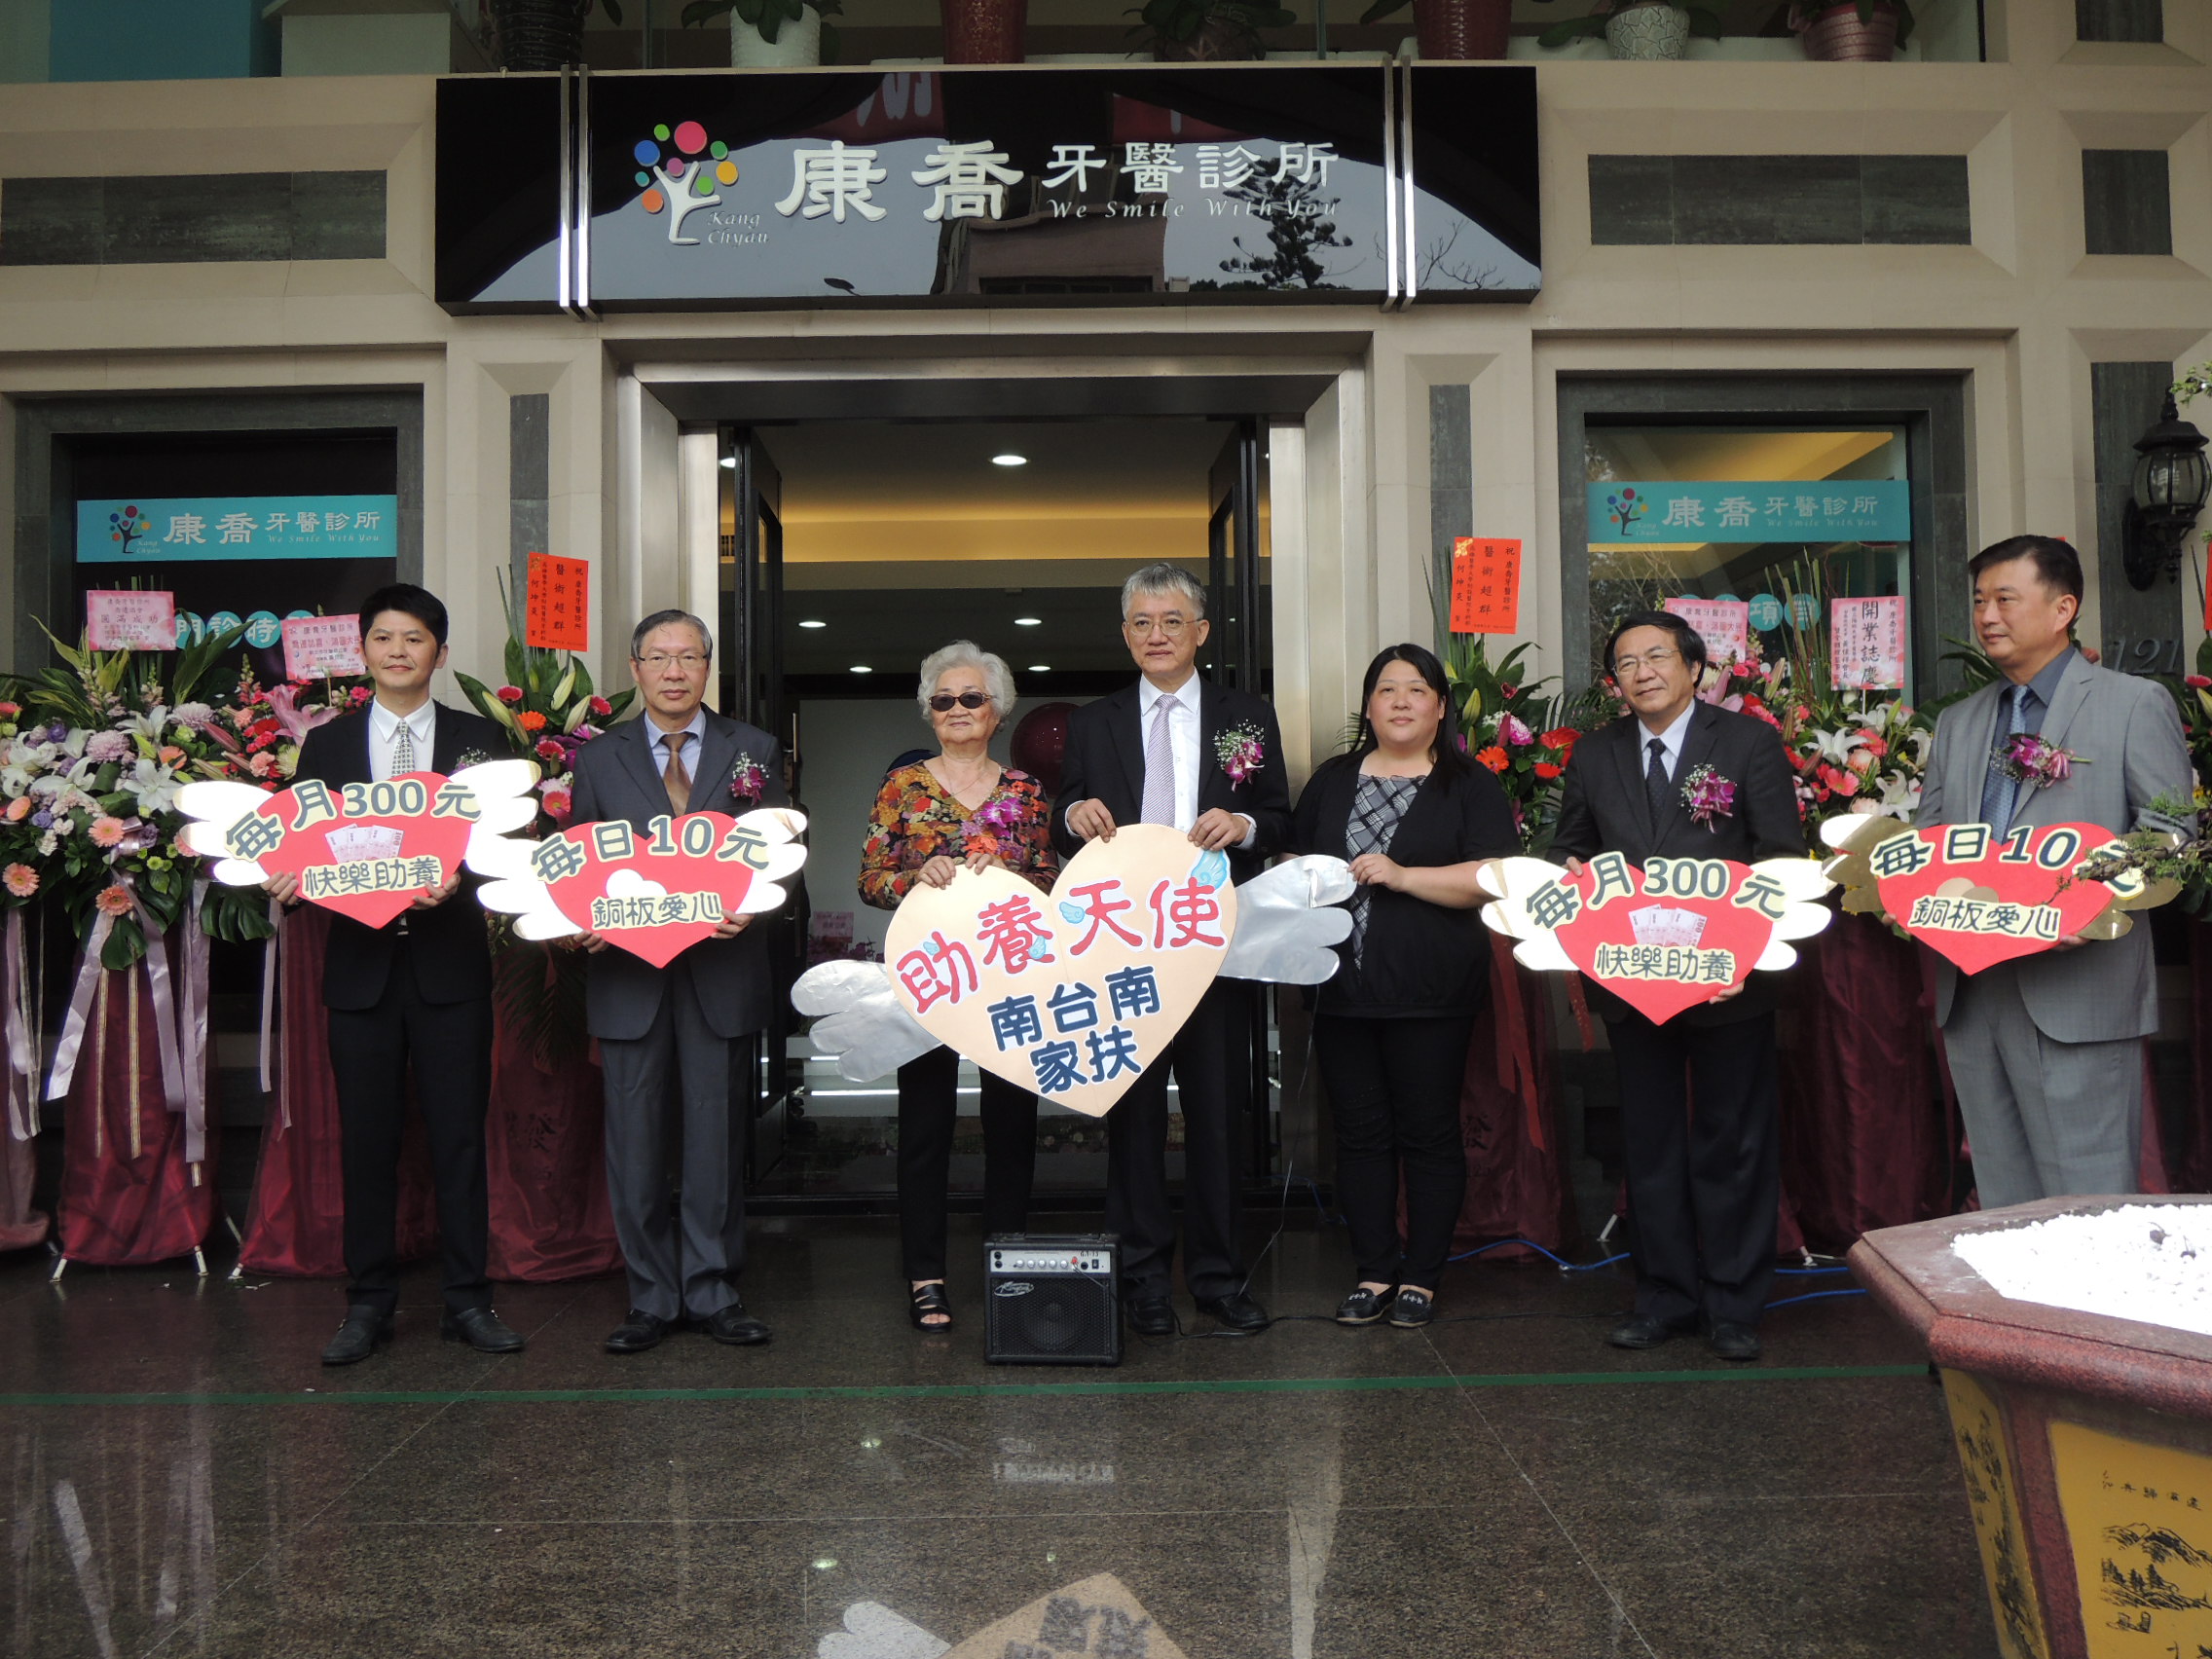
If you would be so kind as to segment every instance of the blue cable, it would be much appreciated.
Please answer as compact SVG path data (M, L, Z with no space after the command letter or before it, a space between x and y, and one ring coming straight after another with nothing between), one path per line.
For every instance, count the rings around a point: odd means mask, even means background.
M1775 1270L1778 1274L1802 1275L1843 1273L1851 1271L1847 1265L1816 1268L1779 1268Z
M1765 1304L1767 1310L1796 1303L1821 1299L1864 1296L1868 1293L1862 1288L1816 1291L1797 1295Z
M1448 1261L1456 1263L1476 1257L1494 1249L1517 1244L1535 1251L1557 1265L1565 1272L1588 1272L1626 1259L1628 1252L1622 1252L1593 1264L1577 1264L1569 1263L1534 1241L1518 1237L1494 1242L1450 1257Z

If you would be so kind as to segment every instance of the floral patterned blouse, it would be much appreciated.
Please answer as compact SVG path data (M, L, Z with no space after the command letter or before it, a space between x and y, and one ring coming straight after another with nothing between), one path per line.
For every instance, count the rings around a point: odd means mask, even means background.
M861 898L871 906L894 909L914 884L921 866L938 854L959 861L972 849L995 852L1012 871L1049 891L1059 866L1051 842L1050 804L1038 780L1009 767L981 807L971 813L944 789L924 762L895 770L886 780L872 811L858 885Z

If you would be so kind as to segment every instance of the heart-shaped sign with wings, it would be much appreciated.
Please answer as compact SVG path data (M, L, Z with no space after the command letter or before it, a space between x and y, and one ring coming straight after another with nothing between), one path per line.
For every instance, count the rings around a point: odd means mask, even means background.
M518 935L543 940L590 932L660 968L714 932L725 916L751 915L774 909L788 897L784 881L803 867L805 817L788 808L763 808L735 819L719 812L654 816L642 832L621 820L578 825L535 843L516 842L493 855L493 867L471 866L497 877L479 893L486 907L518 916Z
M531 760L507 759L467 767L448 776L423 771L381 782L336 786L310 779L272 793L249 784L210 780L191 783L178 792L178 808L193 820L180 837L186 849L214 861L212 877L227 886L259 885L277 873L295 875L302 899L380 929L412 904L418 895L443 886L465 863L476 869L479 851L533 822L538 806L532 791L539 770Z

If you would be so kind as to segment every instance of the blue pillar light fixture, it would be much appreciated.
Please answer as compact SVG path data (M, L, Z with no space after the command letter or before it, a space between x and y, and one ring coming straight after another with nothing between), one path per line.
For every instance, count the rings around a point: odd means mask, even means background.
M2122 517L2122 564L2129 582L2137 590L2149 590L2161 574L2178 581L2182 547L2212 491L2212 466L2206 462L2207 438L2192 424L2182 420L2174 397L2167 394L2159 421L2134 443L2139 456L2134 471L2132 493Z

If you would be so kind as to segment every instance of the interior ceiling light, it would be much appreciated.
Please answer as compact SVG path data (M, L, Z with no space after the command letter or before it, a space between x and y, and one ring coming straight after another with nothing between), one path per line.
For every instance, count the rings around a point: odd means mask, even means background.
M991 457L992 464L1005 467L1013 467L1026 465L1028 457L1013 452L1004 452Z
M1038 673L1051 672L1051 665L1045 664L1029 664L1026 672Z
M849 672L862 675L872 673L872 668L868 665L853 665Z
M722 468L734 469L736 465L736 460L734 456L725 456L720 459L719 463Z
M801 619L798 623L799 627L806 629L820 629L827 626L826 621L819 619Z
M1042 618L1031 616L1022 616L1014 619L1014 625L1024 627L1032 627L1042 625Z

